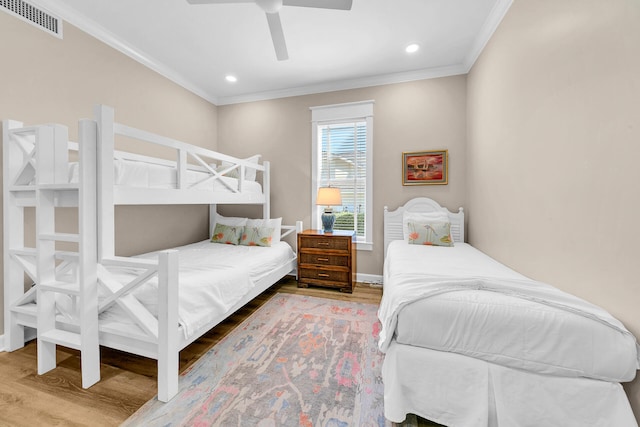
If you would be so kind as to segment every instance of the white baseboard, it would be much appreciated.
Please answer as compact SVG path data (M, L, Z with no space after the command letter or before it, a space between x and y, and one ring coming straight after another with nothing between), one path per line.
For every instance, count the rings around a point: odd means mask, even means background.
M383 280L383 276L379 275L377 275L357 273L356 276L356 281L358 282L377 285L382 286ZM291 272L290 275L293 275L293 278L297 279L297 276L295 272Z
M383 278L381 275L363 274L357 274L356 281L365 283L378 285L382 286Z

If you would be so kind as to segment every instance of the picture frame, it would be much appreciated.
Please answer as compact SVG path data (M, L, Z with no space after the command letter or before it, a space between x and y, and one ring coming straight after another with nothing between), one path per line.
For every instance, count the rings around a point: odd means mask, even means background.
M422 185L444 185L448 184L448 150L437 150L433 151L402 152L402 184L405 186Z

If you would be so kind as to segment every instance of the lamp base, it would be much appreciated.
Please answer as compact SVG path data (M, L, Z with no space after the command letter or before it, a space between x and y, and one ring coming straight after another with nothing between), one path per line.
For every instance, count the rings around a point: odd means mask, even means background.
M321 216L322 223L323 227L323 231L326 233L330 233L333 232L333 227L335 220L335 216L332 211L331 209L325 209L324 213Z

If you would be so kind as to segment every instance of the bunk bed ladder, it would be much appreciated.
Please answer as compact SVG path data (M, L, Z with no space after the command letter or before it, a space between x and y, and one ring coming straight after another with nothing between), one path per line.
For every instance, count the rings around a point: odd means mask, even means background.
M29 139L32 135L26 136L16 133L25 130L22 122L11 120L3 120L3 220L4 298L5 308L4 337L6 350L12 351L24 347L25 335L24 327L19 320L19 314L14 307L25 298L24 285L25 272L33 280L35 267L32 262L28 266L25 257L32 261L35 252L24 247L24 208L20 203L21 196L32 193L29 188L33 172L33 162L28 144L23 144L17 141L21 138Z
M35 191L36 203L36 254L37 274L36 287L37 307L38 373L43 374L56 367L56 349L58 344L81 351L82 386L86 389L100 380L99 332L98 328L96 190L96 149L89 144L79 144L79 178L77 183L68 183L68 143L66 126L51 125L53 132L49 140L38 141L36 152L36 162L37 166ZM76 192L78 201L78 233L61 233L56 231L55 221L57 200L64 192ZM62 254L55 248L58 241L77 245L77 252L65 252L65 256L72 259L77 269L66 275L56 274L56 261ZM70 322L59 322L59 311L63 301L71 301ZM80 122L79 135L88 132L96 133L95 122L85 120Z

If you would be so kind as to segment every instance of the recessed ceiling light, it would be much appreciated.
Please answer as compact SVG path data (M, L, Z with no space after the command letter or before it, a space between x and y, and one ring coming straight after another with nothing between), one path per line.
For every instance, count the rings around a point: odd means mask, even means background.
M236 77L232 75L228 75L224 77L227 82L233 83L237 82L237 77Z
M405 48L405 51L408 53L414 53L418 51L420 47L418 44L414 43L409 45Z

